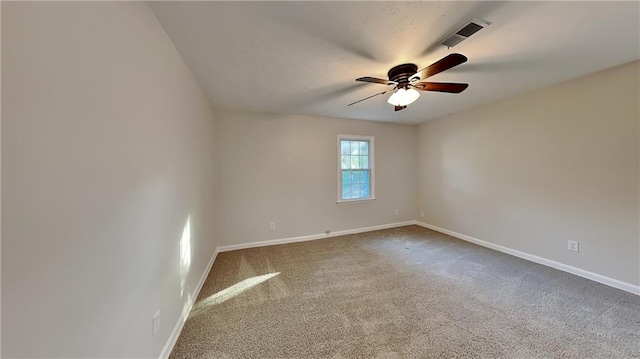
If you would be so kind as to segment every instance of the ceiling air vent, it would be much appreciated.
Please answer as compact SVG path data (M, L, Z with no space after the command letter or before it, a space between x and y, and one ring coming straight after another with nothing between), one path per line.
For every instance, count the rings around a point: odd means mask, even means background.
M453 34L449 36L443 41L442 40L441 45L451 48L455 46L480 30L489 25L489 24L481 20L473 19L464 26Z

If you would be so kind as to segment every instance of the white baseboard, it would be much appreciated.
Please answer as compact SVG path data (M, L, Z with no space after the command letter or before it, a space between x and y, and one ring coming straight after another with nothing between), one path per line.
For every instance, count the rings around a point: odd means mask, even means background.
M189 301L186 305L187 309L183 310L172 332L164 346L159 357L161 359L167 359L176 343L188 316L203 285L211 269L219 250L216 248L195 289Z
M640 295L640 286L632 284L591 272L578 268L558 262L523 252L499 245L495 244L462 234L419 221L415 221L416 224L422 227L437 231L475 244L495 250L550 267L573 274L616 288L638 295Z
M300 242L333 237L351 234L362 233L377 230L400 227L415 224L414 219L409 221L399 222L347 230L332 232L329 234L324 234L326 233L280 239L270 240L241 244L218 247L218 252L223 252L241 249L251 248L274 245L291 243Z

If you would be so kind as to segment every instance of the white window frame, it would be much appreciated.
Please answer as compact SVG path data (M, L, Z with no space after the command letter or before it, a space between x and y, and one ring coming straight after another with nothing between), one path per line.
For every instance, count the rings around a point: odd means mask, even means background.
M369 136L357 135L337 134L337 193L337 204L341 204L362 203L375 201L375 136ZM342 188L341 147L341 140L365 141L369 141L369 151L368 158L369 156L370 186L370 196L366 198L346 199L342 199Z

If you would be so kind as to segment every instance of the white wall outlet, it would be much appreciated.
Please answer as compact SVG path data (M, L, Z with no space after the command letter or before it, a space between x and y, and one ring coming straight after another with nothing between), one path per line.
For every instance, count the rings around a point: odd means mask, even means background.
M420 217L424 217L424 211L420 211Z
M579 252L579 241L569 240L567 242L567 247L569 251Z
M271 230L275 230L276 228L275 222L271 222L270 224L270 228Z
M158 310L154 315L152 319L152 329L153 327L152 335L154 336L156 335L160 325L160 310Z
M399 209L394 209L394 215L399 215Z

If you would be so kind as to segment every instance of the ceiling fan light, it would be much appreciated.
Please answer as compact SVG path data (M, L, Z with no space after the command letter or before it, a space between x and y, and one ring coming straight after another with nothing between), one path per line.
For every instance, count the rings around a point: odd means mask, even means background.
M388 98L388 103L395 106L406 106L412 103L417 100L420 95L420 93L414 89L411 88L409 89L400 88Z

